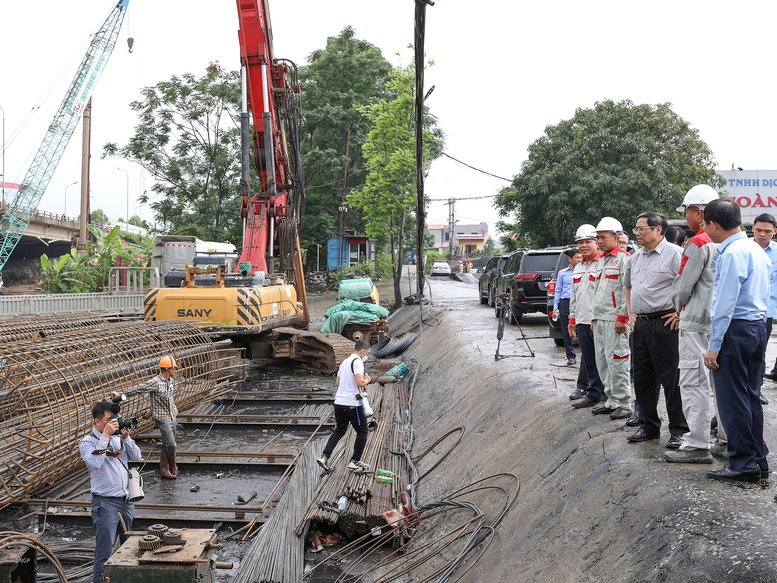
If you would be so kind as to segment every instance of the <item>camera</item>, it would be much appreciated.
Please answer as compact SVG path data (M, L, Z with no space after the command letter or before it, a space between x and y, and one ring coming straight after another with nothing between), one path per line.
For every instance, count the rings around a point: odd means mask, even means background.
M137 421L137 417L129 417L125 418L121 416L121 403L126 400L126 395L122 393L112 398L111 404L111 409L112 415L109 419L109 421L116 419L118 423L118 428L114 434L115 435L120 435L123 428L126 428L132 430L136 429L138 423Z

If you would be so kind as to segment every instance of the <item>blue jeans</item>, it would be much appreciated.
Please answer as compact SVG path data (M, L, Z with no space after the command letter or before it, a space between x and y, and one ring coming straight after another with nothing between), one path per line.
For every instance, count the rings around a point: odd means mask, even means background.
M175 431L177 423L176 419L171 421L156 421L156 427L161 432L162 438L162 451L166 451L169 456L175 456L177 445L175 437Z
M123 517L127 530L131 530L135 511L134 504L123 498L114 498L102 497L93 495L91 506L91 514L96 536L96 544L94 558L93 583L103 583L104 565L112 553L118 535L123 544L128 538L123 534L119 519L119 512Z

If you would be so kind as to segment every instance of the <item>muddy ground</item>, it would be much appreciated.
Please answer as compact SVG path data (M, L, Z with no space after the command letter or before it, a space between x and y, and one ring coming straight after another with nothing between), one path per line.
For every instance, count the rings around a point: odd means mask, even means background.
M724 465L718 458L713 465L668 464L663 460L668 433L665 425L661 440L632 444L624 439L634 430L617 421L572 408L568 396L574 389L577 371L565 366L564 351L547 338L547 318L543 315L525 317L521 328L536 356L532 358L517 326L508 326L499 353L512 356L496 362L496 322L493 309L478 303L475 281L436 280L431 283L435 307L441 311L433 326L424 326L422 343L415 342L406 356L421 363L413 412L417 451L422 451L451 427L465 426L464 436L452 455L418 485L421 501L437 500L463 485L492 474L511 471L521 478L520 494L482 558L460 581L712 581L777 582L777 561L775 480L759 485L731 485L707 479L706 471ZM777 386L765 380L764 393L773 403L764 407L766 442L776 445ZM392 332L415 326L418 308L406 308L392 317ZM768 357L772 363L777 352L774 339L770 340Z

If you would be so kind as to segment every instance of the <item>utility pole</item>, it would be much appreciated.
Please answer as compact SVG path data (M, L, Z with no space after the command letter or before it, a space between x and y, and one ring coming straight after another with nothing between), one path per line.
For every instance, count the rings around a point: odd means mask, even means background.
M424 166L423 157L424 103L425 95L424 90L425 28L426 6L435 4L432 0L415 0L415 23L414 52L415 74L415 150L416 172L416 215L417 231L416 235L417 261L417 289L418 298L422 305L424 294L424 271L425 263L424 238L426 223L426 213L424 197Z
M449 207L448 230L449 230L448 235L449 248L448 259L453 260L455 256L454 253L454 241L455 235L454 231L455 227L455 206L456 198L449 198L447 203Z
M342 253L342 248L344 236L345 222L345 214L348 210L346 204L348 167L349 159L350 135L350 121L347 128L345 159L341 206L339 207L340 215L340 232L338 244L338 264L343 260ZM347 249L345 253L349 253Z
M86 245L89 235L86 225L88 224L89 217L90 171L90 154L91 122L92 102L90 97L83 114L82 160L81 189L79 227L79 235L76 250L79 252L86 252Z

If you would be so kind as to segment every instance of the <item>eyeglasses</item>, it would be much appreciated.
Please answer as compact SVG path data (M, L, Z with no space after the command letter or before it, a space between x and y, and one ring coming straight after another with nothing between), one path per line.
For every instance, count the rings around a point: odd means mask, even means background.
M638 226L632 229L632 233L636 235L646 230L651 230L655 229L655 226Z

